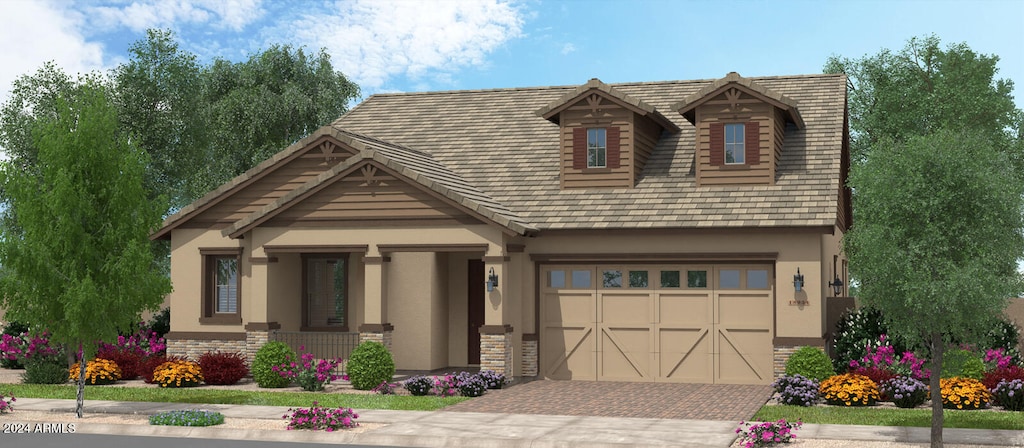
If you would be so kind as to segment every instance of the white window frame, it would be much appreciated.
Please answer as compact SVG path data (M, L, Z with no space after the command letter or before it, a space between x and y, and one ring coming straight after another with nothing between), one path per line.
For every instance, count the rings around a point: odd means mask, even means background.
M587 128L587 168L607 168L607 128Z
M746 164L745 155L745 123L726 123L724 126L724 156L725 164L730 165L741 165Z

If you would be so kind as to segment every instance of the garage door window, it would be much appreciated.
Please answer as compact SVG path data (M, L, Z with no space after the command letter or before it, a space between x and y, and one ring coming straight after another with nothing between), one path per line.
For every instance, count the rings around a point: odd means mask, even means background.
M622 271L618 270L603 270L602 273L603 280L602 285L605 288L622 288Z
M736 269L723 269L718 271L719 283L719 289L740 289L740 270Z
M680 288L680 271L661 271L660 276L660 286L663 288Z
M548 286L552 288L564 288L566 283L565 280L565 272L559 270L557 271L550 271L548 279Z
M572 288L591 288L591 277L592 275L590 270L573 270L572 273Z
M707 288L707 271L703 270L698 271L694 270L692 271L687 271L687 288Z
M749 269L746 271L747 281L747 289L768 289L768 271L759 269Z
M648 271L629 271L629 284L630 288L648 288Z

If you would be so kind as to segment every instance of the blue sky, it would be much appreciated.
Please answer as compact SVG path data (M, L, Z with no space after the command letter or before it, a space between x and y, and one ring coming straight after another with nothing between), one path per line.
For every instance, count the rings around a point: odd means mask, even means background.
M1018 106L1023 104L1020 84L1024 82L1024 0L972 1L612 1L388 1L137 0L131 1L0 0L0 99L6 98L12 80L51 59L71 73L108 69L127 59L127 48L150 27L174 29L185 48L206 60L217 56L236 61L273 43L328 49L336 67L360 85L364 93L580 84L593 77L612 82L716 78L735 70L745 76L818 73L829 55L854 57L902 47L910 37L935 33L946 43L965 42L977 52L1000 55L1000 77L1015 80Z

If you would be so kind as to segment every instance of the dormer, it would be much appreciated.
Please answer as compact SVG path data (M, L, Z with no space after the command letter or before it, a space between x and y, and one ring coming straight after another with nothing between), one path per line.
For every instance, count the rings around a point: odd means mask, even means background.
M614 88L594 78L537 111L537 115L560 126L560 172L562 189L589 188L632 188L663 131L678 132L678 128L653 107Z
M790 123L800 129L805 126L795 101L779 93L766 88L734 71L671 106L696 127L696 174L698 185L747 184L774 184L776 169L781 158L786 126Z

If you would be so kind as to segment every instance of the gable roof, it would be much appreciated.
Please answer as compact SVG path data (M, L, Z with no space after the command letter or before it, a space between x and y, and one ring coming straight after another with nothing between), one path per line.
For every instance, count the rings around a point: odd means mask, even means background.
M356 153L293 191L231 225L224 233L236 236L321 187L356 164L373 162L479 219L511 233L524 234L567 229L685 229L791 227L833 227L838 217L847 79L842 75L806 75L796 76L610 84L594 81L581 86L544 87L373 95L346 114L169 217L153 238L169 237L171 230L279 167L321 138L333 138ZM560 182L560 127L543 118L565 103L594 88L650 115L660 110L683 110L731 82L788 107L800 104L804 126L786 127L774 185L698 186L694 172L696 129L681 113L662 117L680 132L662 134L632 188L562 189Z
M639 99L630 96L602 82L597 78L592 78L586 83L567 93L536 111L536 115L553 122L558 123L557 116L562 111L586 97L589 93L598 92L615 103L640 115L647 116L667 130L678 133L679 128L652 106Z
M476 213L484 220L520 234L537 231L511 211L450 170L433 160L428 154L351 131L341 130L331 126L325 126L229 181L165 219L162 227L149 237L154 240L169 237L171 231L206 210L250 185L261 177L280 167L307 150L315 150L310 146L327 136L358 152L350 158L362 160L369 153L379 152L389 159L388 164L405 176ZM282 197L267 206L280 202ZM322 178L324 173L313 180Z
M308 182L222 230L222 235L236 238L348 174L358 167L372 162L389 170L398 177L435 193L458 208L484 222L502 227L510 233L522 235L537 231L509 210L463 180L460 176L441 165L424 153L351 132L340 131L366 146L357 154L327 170Z
M560 189L560 127L532 113L579 93L580 86L547 87L385 94L375 94L332 123L336 128L350 130L421 150L539 230L580 229L704 228L835 226L837 220L846 91L845 77L841 75L805 75L795 76L746 78L781 99L799 103L806 126L786 129L774 185L697 186L693 167L696 145L696 128L678 113L666 116L681 132L661 135L633 188ZM611 88L660 111L715 85L715 80L609 84Z
M797 102L787 96L763 86L750 78L744 78L736 72L730 72L726 76L715 81L671 106L672 109L677 111L693 123L695 119L694 109L732 86L738 87L774 106L787 112L788 118L800 128L804 127L804 123L797 108Z

